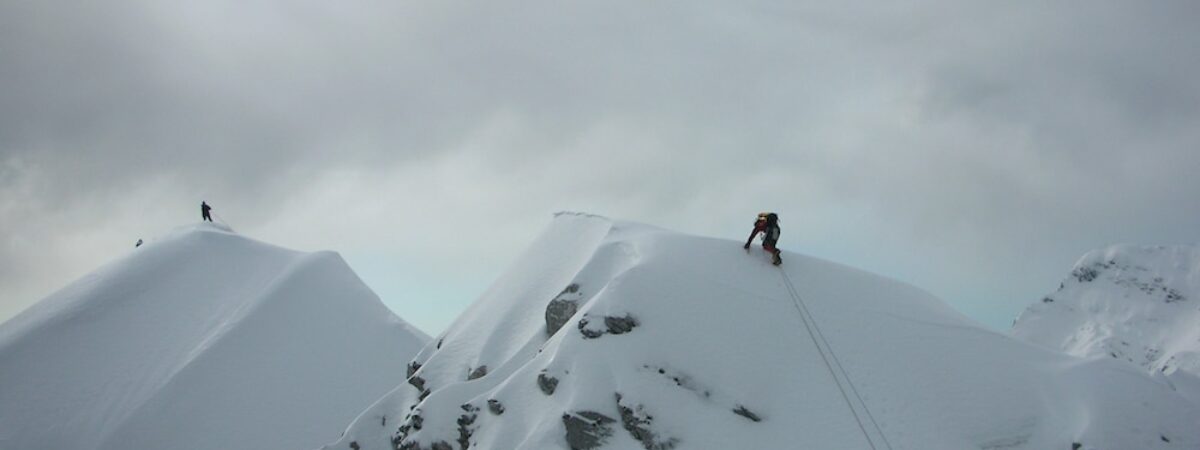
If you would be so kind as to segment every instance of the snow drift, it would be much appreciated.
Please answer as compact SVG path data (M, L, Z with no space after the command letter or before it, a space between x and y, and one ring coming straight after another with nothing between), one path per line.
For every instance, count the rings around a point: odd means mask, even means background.
M1200 411L1163 384L1126 365L1107 360L1080 360L979 327L924 291L905 284L799 254L785 253L783 267L773 267L762 251L743 252L739 242L688 236L648 226L564 212L505 274L441 336L426 346L410 364L407 379L359 416L342 438L326 449L729 449L733 448L916 449L1200 449Z
M1117 245L1089 252L1080 259L1057 291L1028 307L1014 324L1013 333L1017 337L1077 356L1110 358L1130 363L1147 371L1164 374L1187 395L1200 401L1200 251L1196 245L1158 246Z
M83 277L0 326L0 449L263 449L312 448L337 437L344 424L402 377L407 362L429 338L393 315L334 252L301 253L253 241L215 225L199 224L181 229Z

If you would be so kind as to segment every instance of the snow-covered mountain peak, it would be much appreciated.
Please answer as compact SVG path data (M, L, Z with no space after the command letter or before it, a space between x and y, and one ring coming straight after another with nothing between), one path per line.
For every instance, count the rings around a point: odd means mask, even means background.
M1105 356L1128 362L1150 371L1168 373L1180 370L1200 376L1200 245L1156 246L1116 245L1087 253L1075 265L1058 290L1027 308L1014 324L1013 333L1018 337L1081 357Z
M745 252L738 241L689 236L649 226L578 213L559 213L547 229L485 293L409 365L408 378L361 415L330 449L379 450L451 449L892 448L951 449L1116 448L1195 448L1200 445L1200 412L1165 385L1123 365L1105 360L1083 361L1032 346L980 327L927 293L906 284L800 254L785 252L783 267L771 266L769 256L757 248Z
M181 227L86 275L0 326L0 448L141 449L306 448L336 437L341 423L389 388L391 381L428 337L393 315L334 252L303 253L280 248L238 235L222 225L203 223Z

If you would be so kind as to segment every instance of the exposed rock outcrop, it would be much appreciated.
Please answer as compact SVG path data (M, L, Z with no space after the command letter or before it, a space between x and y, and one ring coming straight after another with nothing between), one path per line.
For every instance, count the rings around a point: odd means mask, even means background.
M575 315L579 308L579 303L582 298L579 284L573 283L569 285L547 305L545 313L546 329L547 336L553 335Z
M538 374L537 383L542 392L548 395L552 395L557 387L559 380L556 378L548 375L544 372Z
M762 418L742 405L737 405L737 407L733 409L733 412L738 415L746 418L754 422L761 422Z
M562 417L565 430L565 439L572 450L590 450L600 448L614 432L611 424L615 423L615 419L593 411L581 411L573 413L565 413Z
M426 386L426 381L422 377L414 375L407 379L408 383L418 390L420 392L419 397L420 400L424 400L432 391Z
M674 448L679 441L675 438L661 438L651 428L653 417L644 411L641 404L631 406L624 404L621 393L616 393L615 398L623 426L628 432L648 450L668 450Z
M627 333L633 330L639 323L634 317L628 314L621 316L604 316L602 322L604 328L599 328L595 322L585 313L578 323L578 328L585 339L591 339L598 338L606 334L618 335Z
M482 377L486 375L488 371L488 367L485 365L481 365L469 373L467 379L468 381L477 379Z
M487 401L489 410L492 414L499 415L504 413L505 409L503 405L499 400L494 399L490 399Z
M475 422L479 408L468 403L461 406L465 413L460 416L457 421L458 429L459 434L457 440L461 450L467 450L470 446L470 440L476 428L472 426Z

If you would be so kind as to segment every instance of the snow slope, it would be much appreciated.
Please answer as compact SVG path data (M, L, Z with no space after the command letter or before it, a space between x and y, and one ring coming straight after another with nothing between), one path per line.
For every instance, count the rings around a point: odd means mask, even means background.
M200 224L182 228L76 281L0 326L0 449L266 449L313 448L338 437L345 423L390 388L428 337L393 315L334 252L301 253L265 244L238 235L216 225Z
M1080 259L1057 291L1027 308L1014 324L1013 334L1019 338L1081 357L1105 357L1125 361L1149 371L1162 373L1181 386L1200 386L1200 324L1200 247L1194 245L1162 246L1118 245L1090 252ZM1196 393L1190 396L1200 395L1200 388L1185 389Z
M803 448L826 449L1073 449L1200 449L1200 410L1139 370L1110 360L1080 360L984 329L918 288L843 266L786 251L782 268L773 267L763 251L743 252L739 242L682 235L649 226L563 212L521 258L438 339L425 347L410 366L410 378L364 412L329 449L668 449Z

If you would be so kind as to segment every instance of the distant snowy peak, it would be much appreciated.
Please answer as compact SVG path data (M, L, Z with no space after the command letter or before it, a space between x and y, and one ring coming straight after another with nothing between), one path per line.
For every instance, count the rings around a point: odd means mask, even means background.
M1200 247L1193 245L1161 246L1116 245L1087 253L1077 262L1058 290L1027 308L1014 324L1013 333L1020 338L1082 357L1107 356L1132 363L1151 371L1172 372L1178 369L1200 375Z
M391 313L335 252L297 252L246 238L221 225L202 223L179 228L82 277L0 326L0 447L89 450L137 448L171 450L311 448L336 437L345 422L389 388L428 337Z

